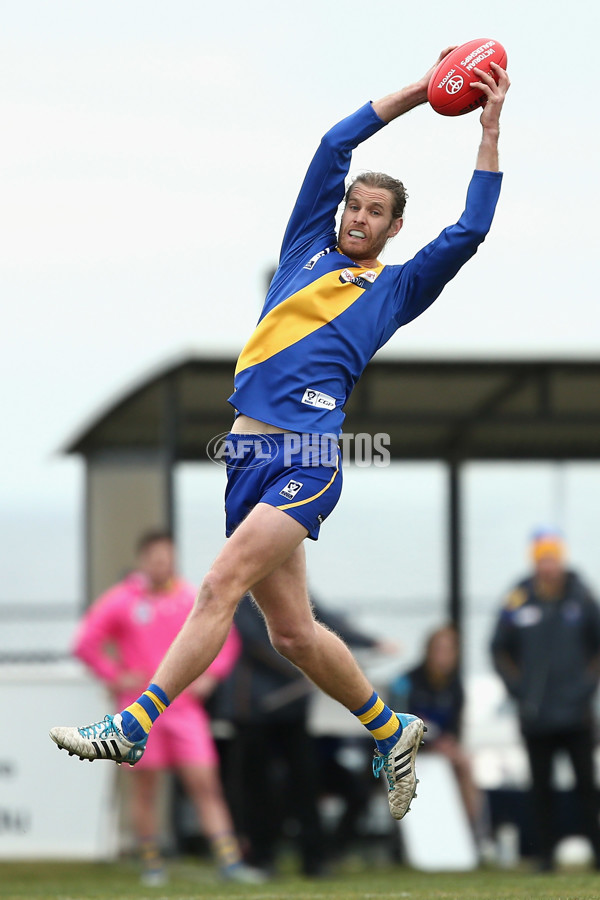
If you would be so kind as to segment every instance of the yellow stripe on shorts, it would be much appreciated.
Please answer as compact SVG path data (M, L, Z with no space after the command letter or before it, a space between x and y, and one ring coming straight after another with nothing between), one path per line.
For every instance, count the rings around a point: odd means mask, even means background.
M276 508L281 510L285 510L309 503L318 498L330 488L338 474L339 470L339 449L336 461L336 467L333 475L327 485L314 495L306 499L278 506Z

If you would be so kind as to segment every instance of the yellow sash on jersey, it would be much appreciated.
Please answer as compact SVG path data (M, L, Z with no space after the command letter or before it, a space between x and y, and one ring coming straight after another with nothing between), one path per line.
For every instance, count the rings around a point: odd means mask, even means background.
M364 293L364 288L351 283L340 283L340 269L323 276L291 296L269 312L260 322L240 354L235 371L236 375L247 368L262 362L307 336L333 320L351 306ZM359 276L368 271L373 271L379 275L384 266L380 263L378 266L358 269L352 268L352 275Z

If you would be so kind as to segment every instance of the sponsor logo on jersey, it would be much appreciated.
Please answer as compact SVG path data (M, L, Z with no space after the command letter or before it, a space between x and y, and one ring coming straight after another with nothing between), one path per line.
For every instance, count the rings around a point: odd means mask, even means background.
M371 270L366 272L361 275L354 275L350 269L345 269L340 273L339 280L342 284L346 284L350 283L364 290L369 289L377 277L377 273Z
M336 399L322 392L312 389L306 389L301 402L304 404L319 408L333 410L336 406Z
M295 480L290 480L284 488L279 492L281 496L288 500L293 500L303 486L303 483Z

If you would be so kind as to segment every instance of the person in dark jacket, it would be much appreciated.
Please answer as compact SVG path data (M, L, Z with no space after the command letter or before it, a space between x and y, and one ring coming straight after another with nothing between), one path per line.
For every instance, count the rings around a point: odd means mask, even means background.
M552 813L552 765L555 754L561 750L569 754L576 780L576 791L581 805L582 827L593 847L596 868L600 868L600 830L598 820L598 798L594 775L594 735L593 702L600 674L600 607L578 574L566 568L564 539L556 529L542 529L533 534L532 549L533 572L509 592L497 621L491 647L494 664L509 693L517 703L520 725L528 754L532 781L532 801L540 855L540 869L553 869L555 835Z
M249 594L239 604L234 620L243 647L232 674L221 684L214 709L216 717L233 721L236 734L229 771L232 810L241 833L248 842L247 857L254 867L270 873L274 870L285 817L290 812L297 825L297 841L303 874L309 877L319 876L324 871L326 846L318 807L321 767L314 739L308 729L309 704L313 686L299 670L273 649L264 618ZM353 647L390 652L393 645L366 636L349 625L343 616L324 608L312 600L315 617ZM356 779L342 779L347 789L360 787ZM356 809L357 797L345 797L350 812ZM370 744L366 749L365 760L370 764Z
M459 640L457 630L451 625L445 625L432 632L426 642L423 661L408 672L399 675L390 685L390 702L404 701L407 709L422 718L428 729L425 751L440 753L448 758L454 770L465 809L477 838L482 832L483 799L472 775L471 762L461 743L461 724L464 701L464 693L459 666Z

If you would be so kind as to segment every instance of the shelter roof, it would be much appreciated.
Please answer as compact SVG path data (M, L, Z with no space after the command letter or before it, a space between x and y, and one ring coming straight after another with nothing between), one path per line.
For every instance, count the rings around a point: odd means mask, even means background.
M462 460L467 459L595 459L600 457L600 361L592 360L402 360L384 358L371 361L346 406L345 430L354 434L383 432L390 435L390 451L394 459ZM88 455L157 449L168 446L174 461L204 460L209 439L230 429L233 412L225 400L233 392L233 358L209 358L193 355L162 368L119 396L68 443L64 452Z

